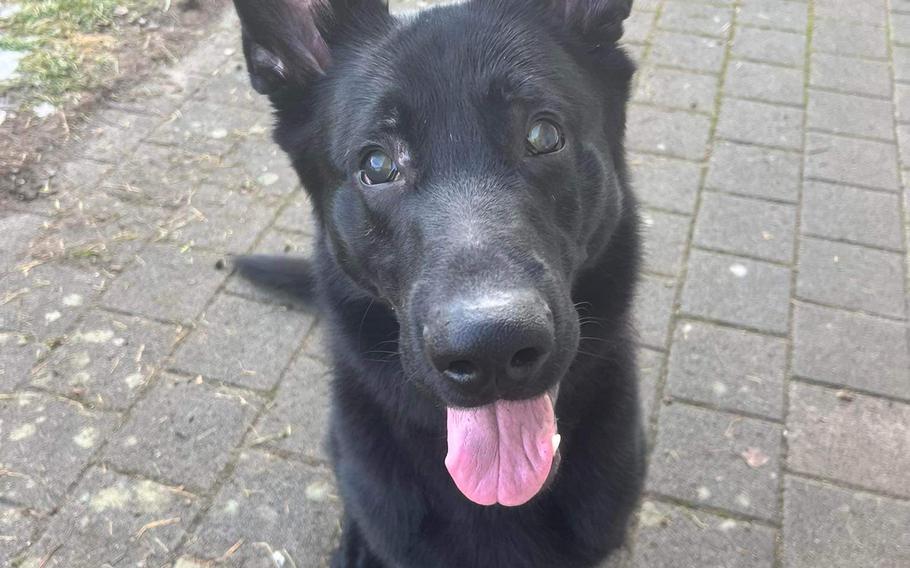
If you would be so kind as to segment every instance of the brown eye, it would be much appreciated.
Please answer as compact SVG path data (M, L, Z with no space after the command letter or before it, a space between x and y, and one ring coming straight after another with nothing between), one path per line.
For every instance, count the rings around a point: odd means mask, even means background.
M562 134L558 126L549 120L537 120L531 127L527 135L528 151L533 155L549 154L558 151L564 144Z
M365 157L361 166L361 178L364 184L369 185L381 185L395 180L398 175L398 170L394 162L390 156L381 150L374 150Z

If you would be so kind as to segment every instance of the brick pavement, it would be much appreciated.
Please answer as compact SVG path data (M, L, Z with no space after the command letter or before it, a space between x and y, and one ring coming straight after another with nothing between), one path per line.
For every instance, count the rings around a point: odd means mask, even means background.
M903 0L638 0L624 41L640 63L630 115L629 151L644 209L648 255L638 310L643 392L652 450L648 488L626 549L608 564L614 567L910 567L910 351L907 325L910 207L910 2ZM122 565L195 567L210 559L237 566L321 566L338 533L339 505L319 439L324 433L326 366L318 314L288 307L214 267L226 251L307 252L314 232L307 201L285 159L268 140L269 111L247 86L233 18L227 17L191 56L102 109L77 145L80 156L56 173L44 198L0 214L0 564L32 568Z

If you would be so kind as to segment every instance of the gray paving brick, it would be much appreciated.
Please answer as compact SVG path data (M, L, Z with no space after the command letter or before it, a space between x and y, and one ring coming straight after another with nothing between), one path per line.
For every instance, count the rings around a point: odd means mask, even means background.
M882 142L854 139L811 132L806 137L806 154L805 173L806 177L828 181L895 191L899 188L897 164L897 148L892 144Z
M797 280L797 294L801 298L850 309L899 318L905 317L904 271L903 254L886 252L859 246L810 238L802 238L800 246L800 263Z
M815 5L815 16L821 18L834 18L852 21L869 23L882 27L886 24L886 10L884 2L873 0L816 0Z
M128 202L171 207L189 202L193 192L197 191L207 173L208 162L217 162L218 158L191 147L184 148L163 147L152 144L142 144L137 150L136 155L125 161L109 175L101 181L101 187L106 191Z
M30 537L36 526L37 522L36 516L31 515L27 509L15 507L10 505L0 504L0 544L0 564L7 566L12 566L17 553L31 544Z
M147 317L178 322L190 321L198 315L225 278L225 273L216 270L215 265L219 257L214 254L192 249L183 251L177 245L157 244L144 249L139 260L111 284L109 292L102 300L104 306Z
M820 566L835 568L849 568L866 565L872 558L877 566L899 567L910 564L910 534L905 528L910 525L910 506L905 502L843 489L787 475L785 479L783 558L786 566L794 568L814 568Z
M645 241L645 270L659 274L676 277L679 273L687 245L690 222L690 217L651 210L647 210L642 213Z
M665 349L668 336L675 294L675 282L668 279L646 276L639 282L635 312L636 318L636 325L641 343L646 346L661 350Z
M630 106L628 130L628 145L631 150L645 151L696 160L701 160L705 155L711 123L710 117L680 111L667 111L639 105Z
M621 46L624 52L639 66L644 65L646 57L647 46L643 44L622 43Z
M624 24L623 37L623 41L637 43L646 43L654 25L655 14L652 12L643 12L639 10L634 10L631 16Z
M910 47L904 47L894 46L892 50L892 59L893 63L894 77L897 81L910 82Z
M904 496L910 496L910 486L906 482L906 473L910 467L910 405L852 393L846 400L831 389L795 383L790 388L790 409L787 422L789 451L788 463L791 470L810 474Z
M717 39L659 30L652 36L652 49L650 56L653 63L704 72L719 73L723 66L724 56L724 42Z
M705 184L707 188L715 189L730 193L792 202L796 202L799 194L801 160L799 156L786 151L767 149L724 141L717 141L714 147Z
M835 133L879 138L890 140L894 140L894 116L891 102L883 100L824 91L812 90L809 96L807 127Z
M804 91L803 87L804 75L802 70L745 61L733 61L728 66L724 86L725 95L739 97L754 98L775 103L798 105L803 103Z
M637 195L645 205L685 214L693 214L701 177L701 166L692 162L641 154L631 154L629 160L629 166L632 172L632 183Z
M803 234L812 235L879 247L902 250L904 246L901 226L900 199L898 195L866 190L814 181L807 181L804 186L801 214L801 230Z
M717 128L717 135L722 138L733 141L781 147L797 150L801 148L802 136L803 110L757 102L725 98L722 103Z
M798 303L796 307L793 342L794 350L792 372L796 375L835 385L898 397L910 400L910 387L906 372L910 365L910 356L905 335L905 326L899 323L822 307Z
M265 130L258 130L244 137L238 144L234 151L225 156L219 168L213 169L207 180L210 184L229 189L242 189L246 192L261 195L285 196L300 188L298 176L291 166L288 156L273 142L268 138Z
M667 68L649 67L639 71L637 87L634 97L635 101L655 104L668 107L696 111L713 112L714 103L718 84L717 76L698 74Z
M727 37L732 23L733 9L729 6L717 6L672 0L665 3L658 19L658 26L664 29L708 35L723 38Z
M37 393L21 393L0 397L0 463L5 474L0 477L0 492L6 501L44 512L54 509L66 495L67 489L79 476L91 457L114 427L118 419L115 414L90 412L76 403Z
M887 59L887 36L881 27L870 24L853 21L841 17L837 19L821 18L816 19L813 26L813 50L843 55Z
M339 533L340 505L331 475L326 469L283 460L258 452L245 452L240 455L234 476L219 492L196 533L187 543L183 561L193 567L192 560L217 559L237 543L241 542L230 560L238 566L271 566L275 564L318 567L327 565L326 558L334 547Z
M33 268L25 275L21 272L14 272L0 280L0 329L19 331L43 341L63 335L87 306L91 304L105 284L105 278L101 274L83 271L49 262Z
M806 3L794 2L782 0L742 0L738 14L738 23L749 24L762 27L800 32L806 32L808 21L808 11Z
M641 507L639 528L632 565L637 568L677 568L683 566L722 566L726 568L748 568L771 567L774 563L774 550L775 532L767 527L722 517L704 512L653 501L645 501Z
M742 26L738 28L735 33L731 52L734 57L755 60L801 68L805 65L805 56L806 38L804 34L776 30L762 29Z
M267 390L277 384L282 372L289 363L314 321L314 314L289 310L283 306L264 304L221 294L206 311L199 326L179 347L174 357L173 367L189 374L200 374L209 378L241 386Z
M899 124L897 127L897 135L899 150L899 156L900 160L905 166L910 164L910 124Z
M895 89L896 99L895 97L896 114L899 122L910 122L910 85L903 84L895 84Z
M712 192L704 192L695 228L693 242L698 246L780 262L789 263L793 261L793 244L797 214L795 206L764 201Z
M148 480L139 480L94 467L74 490L70 502L54 517L40 539L22 559L23 566L34 566L68 568L76 566L112 566L119 565L152 566L164 565L169 555L176 547L200 505L198 498L177 488L165 486Z
M782 339L692 321L678 322L671 350L667 379L667 392L674 396L708 404L726 410L747 412L777 419L783 418L784 390L784 378L787 361L787 343Z
M788 322L791 274L789 269L767 263L697 250L690 252L689 269L682 297L682 312L691 315L770 332L785 333L788 327Z
M30 370L50 349L48 345L38 341L32 335L16 332L0 331L0 392L12 392L15 387L27 381L30 375Z
M779 485L779 453L781 427L770 423L694 407L677 402L661 408L657 440L651 459L647 489L670 497L770 520L776 519L778 512L777 493ZM745 455L754 456L753 467L748 464Z
M200 100L217 105L236 106L247 109L265 110L267 106L267 99L259 95L252 88L246 66L240 57L232 57L210 73L210 80L192 96L192 100Z
M176 327L131 317L92 311L79 325L32 373L31 384L80 400L92 407L125 409L162 363L180 333Z
M910 13L892 13L890 19L892 38L895 43L905 45L910 44Z
M887 63L821 53L813 53L811 57L810 86L827 88L859 94L891 98L891 84L890 75Z
M0 213L0 278L12 271L27 255L30 241L41 232L45 219L36 215L17 213L11 211L7 213Z
M326 364L305 356L297 358L288 371L275 396L274 401L267 406L266 413L261 422L255 427L249 443L254 446L264 445L299 454L310 459L328 460L325 447L328 430L329 393L331 379L330 370Z
M134 150L138 146L139 142L148 136L150 132L162 122L162 117L130 113L114 109L102 112L94 118L93 123L76 136L76 144L82 157L104 162L117 163L126 155Z
M103 458L120 469L200 490L209 489L230 458L230 451L240 443L256 412L259 401L251 395L225 389L214 388L196 379L188 379L170 375L161 375L147 396L133 408L130 418L111 440Z
M276 227L287 230L300 232L314 235L318 232L317 222L313 213L312 201L307 193L301 190L298 190L288 205L282 210L275 223Z
M658 387L665 359L665 355L661 352L645 348L638 350L639 388L639 394L641 402L643 420L647 428L657 403Z
M257 112L232 108L227 112L223 107L200 101L190 101L182 107L176 115L153 131L148 140L161 144L186 147L201 152L221 153L228 149L233 142L245 135L248 130L264 131L270 123L267 115Z

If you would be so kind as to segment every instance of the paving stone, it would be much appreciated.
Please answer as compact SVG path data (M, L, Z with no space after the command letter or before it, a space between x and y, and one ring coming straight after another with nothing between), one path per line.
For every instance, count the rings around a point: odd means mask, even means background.
M793 241L795 232L797 212L795 206L752 199L712 192L704 192L695 228L693 241L696 245L736 254L746 255L789 264L793 259Z
M910 405L858 394L850 394L846 400L836 390L793 382L790 389L790 410L787 421L789 452L788 463L791 470L810 474L907 497L910 496L910 486L906 482L906 474L910 467Z
M883 28L886 23L886 9L884 3L873 0L816 0L815 5L815 15L819 18L835 18L849 21L870 23Z
M161 144L190 148L195 151L220 153L226 151L231 145L244 136L251 130L262 131L269 125L268 116L258 112L233 108L227 113L223 107L200 101L190 101L182 107L176 115L153 131L148 140Z
M894 75L894 79L898 81L910 82L910 47L902 47L894 46L892 49L892 56Z
M791 202L796 202L799 194L801 162L800 156L785 151L768 149L718 140L714 146L705 183L706 187L730 193Z
M803 205L801 211L801 230L803 234L812 235L873 246L900 250L904 248L903 241L900 209L900 200L899 195L830 184L816 181L805 181L803 193Z
M658 387L665 359L665 355L661 352L645 348L638 350L639 392L642 408L642 414L646 429L648 429L653 414L658 393Z
M780 420L783 416L784 394L784 378L787 362L787 344L783 339L687 320L677 325L670 356L667 380L667 392L674 396L711 405L723 409L750 413Z
M238 191L232 191L205 184L192 198L191 203L177 211L163 228L159 240L166 239L185 246L195 246L223 253L245 253L252 247L259 234L263 232L276 214L277 204L253 198Z
M629 160L629 166L632 171L632 183L637 195L645 205L690 215L694 212L701 176L701 166L695 163L674 159L648 155L632 154Z
M284 460L257 452L245 452L240 455L234 476L220 491L198 530L188 542L183 560L191 567L193 561L220 558L237 543L242 542L231 557L231 562L237 566L267 567L288 565L314 567L327 565L327 557L335 546L340 529L341 508L331 475L327 469Z
M651 210L647 210L641 213L645 239L644 244L645 271L674 277L678 275L686 249L690 223L690 217Z
M890 75L887 63L821 53L813 53L811 57L810 86L828 88L858 94L891 98L891 84Z
M723 101L717 126L717 136L733 141L780 147L797 150L801 149L803 113L801 109L772 105L763 103L725 98Z
M724 41L717 39L659 30L654 33L651 41L652 47L650 54L651 61L659 65L664 65L702 72L719 73L723 66L725 52Z
M329 342L327 328L326 324L318 324L310 333L303 345L302 354L306 355L312 358L328 363L332 363L332 357L328 348Z
M0 392L12 392L19 385L27 381L30 375L30 369L51 349L48 345L37 340L31 335L18 332L0 331Z
M741 26L737 28L733 41L731 53L735 57L801 68L805 65L805 54L806 38L804 34L782 31Z
M775 333L786 333L788 326L791 271L786 268L757 261L698 250L694 250L690 253L688 274L682 297L682 311L688 314L727 323Z
M217 105L236 106L246 109L258 109L266 110L268 105L266 97L261 96L252 88L246 66L243 61L236 58L231 58L213 71L208 82L191 97L195 100L200 100Z
M301 190L298 190L287 206L282 211L276 220L275 224L278 228L290 231L296 231L312 235L316 235L318 230L318 221L313 210L312 201L308 194Z
M639 71L637 87L634 97L634 101L649 103L667 107L694 111L713 112L716 92L718 85L718 79L711 75L697 74L673 69L654 67L649 67Z
M647 45L641 44L635 44L623 43L621 46L623 50L639 67L643 65L646 58Z
M79 148L82 157L104 162L117 163L134 150L138 145L162 121L161 117L131 113L120 110L111 109L102 112L94 118L93 124L76 135L75 146Z
M109 292L101 301L105 306L151 318L177 322L191 321L198 315L227 275L214 269L219 256L211 253L191 249L183 251L175 245L157 244L145 249L137 262L111 284Z
M641 507L639 527L632 566L640 568L676 568L682 566L722 566L726 568L749 568L770 567L774 565L774 552L775 532L767 527L722 517L704 512L653 501L645 501Z
M710 117L679 111L667 111L639 105L630 106L628 130L628 147L633 150L645 151L695 160L704 159L711 123Z
M638 10L633 10L632 14L624 24L623 29L623 41L637 43L646 43L647 42L654 24L655 14L651 12L642 12Z
M41 538L22 559L22 568L131 565L138 566L164 566L170 554L176 547L199 508L199 498L178 488L165 486L148 480L139 480L94 467L74 490L70 501L55 515Z
M893 42L905 45L910 44L910 13L905 12L903 13L891 13L890 20Z
M47 221L43 218L35 215L10 212L8 213L0 213L0 278L12 271L22 261L26 258L29 247L29 242L42 231L43 225Z
M256 195L265 195L282 196L290 194L300 188L299 178L293 168L287 155L273 142L268 138L266 129L260 128L238 136L241 140L236 148L225 157L220 167L212 170L207 180L211 184L227 189L236 189L241 188Z
M816 18L813 27L813 49L817 51L851 56L887 59L887 35L881 27L845 19L841 15L838 19Z
M64 335L77 318L105 286L105 279L101 274L85 272L57 264L49 263L40 265L30 270L27 275L17 272L0 279L0 329L19 331L43 341Z
M796 307L793 341L794 349L792 374L830 384L898 397L910 400L910 385L907 379L907 370L910 366L910 356L905 335L905 326L899 323L828 308L798 303Z
M29 510L6 505L0 503L0 564L7 566L13 566L13 560L19 552L31 544L30 537L35 528L37 519L29 514Z
M283 306L263 304L236 297L222 295L218 297L206 311L199 326L179 347L174 357L173 367L190 374L200 374L208 378L246 387L267 390L275 386L313 323L314 315L307 312L290 310Z
M895 104L896 108L896 114L899 122L910 122L910 85L908 85L897 83L895 87L896 100Z
M816 179L895 191L899 188L897 165L897 148L892 144L874 141L847 138L812 132L807 134L805 176Z
M300 454L307 458L328 461L328 456L325 447L328 433L329 395L331 378L328 366L324 363L305 356L297 358L288 371L278 390L273 402L268 405L264 418L254 429L250 444L254 446L264 445Z
M910 525L910 507L907 503L860 492L851 491L787 475L785 479L783 557L784 565L794 568L814 568L820 566L835 568L851 568L864 565L873 559L877 566L895 567L910 565L910 533L905 528Z
M743 0L739 7L737 19L738 24L749 24L762 27L800 32L805 32L808 24L808 9L806 3L795 2L783 0Z
M248 394L208 385L197 379L189 379L163 374L149 392L133 409L130 418L111 440L104 459L120 469L200 490L209 489L230 458L229 452L239 444L257 411L258 400Z
M716 6L701 4L695 4L684 1L668 1L664 5L658 20L658 26L664 29L714 36L720 38L726 38L732 23L733 10L729 7Z
M724 93L729 96L760 99L768 102L796 105L802 105L804 94L804 75L802 70L745 61L733 61L728 66L724 86Z
M910 125L904 124L900 124L897 128L897 135L900 161L906 165L910 165Z
M652 454L647 483L647 490L689 502L720 508L773 521L778 515L779 457L781 427L770 423L690 406L678 402L661 408L656 446ZM747 456L752 458L754 467L747 463Z
M67 493L68 486L76 480L92 455L114 427L118 419L115 414L91 412L76 403L37 393L21 393L0 397L0 470L4 470L4 475L0 477L0 491L5 501L42 511L48 511L56 507Z
M635 313L636 317L636 326L640 341L644 345L660 350L664 350L669 332L670 320L672 316L675 296L675 282L668 279L644 276L639 284Z
M899 253L887 252L854 245L803 237L800 248L800 263L797 280L797 293L801 298L845 308L898 318L905 318L904 270L903 255Z
M192 194L199 189L213 163L220 163L218 157L188 146L187 149L159 146L152 144L142 144L137 150L136 155L126 161L102 181L101 186L104 190L126 201L148 205L164 206L172 208L188 202Z
M31 384L80 400L89 406L124 410L161 365L177 338L180 331L175 327L134 317L113 314L93 310L78 326L32 373Z
M270 229L255 248L253 252L257 254L276 255L288 255L294 257L313 257L314 240L311 236L299 233ZM231 275L224 289L233 294L238 294L255 301L267 303L276 303L290 306L301 305L301 300L284 293L272 290L266 287L257 286L235 273Z
M879 138L887 140L894 140L894 123L892 106L890 101L823 91L811 90L809 97L807 127L835 133Z

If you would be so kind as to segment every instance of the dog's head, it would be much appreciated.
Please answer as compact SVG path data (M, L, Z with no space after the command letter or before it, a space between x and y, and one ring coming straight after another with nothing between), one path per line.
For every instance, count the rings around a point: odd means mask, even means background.
M520 416L534 415L547 424L531 428L547 438L540 459L552 458L552 407L556 388L575 357L579 340L579 321L572 295L578 274L602 255L627 207L622 187L622 130L632 64L616 46L632 0L481 0L430 10L403 21L391 17L383 0L234 0L243 24L244 48L254 88L269 95L278 113L277 139L291 157L313 199L333 259L359 287L394 310L400 326L399 347L407 375L421 383L449 407L450 458L453 427L465 443L484 429L469 425L486 419L475 409L498 407L517 416L517 430L530 428ZM520 490L503 499L500 491L499 502L527 500ZM475 492L477 502L493 499Z

